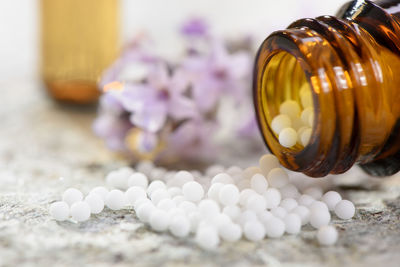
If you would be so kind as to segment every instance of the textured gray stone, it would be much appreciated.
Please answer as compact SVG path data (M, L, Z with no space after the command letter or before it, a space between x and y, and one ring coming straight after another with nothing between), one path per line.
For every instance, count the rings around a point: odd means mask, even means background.
M339 231L339 241L334 247L320 247L315 240L315 231L308 226L297 236L285 236L279 240L267 239L255 244L244 240L234 244L224 243L215 251L207 252L198 248L191 238L183 240L174 238L167 234L155 233L137 220L131 209L115 212L107 210L86 222L78 224L68 221L58 223L48 215L49 204L59 199L63 190L73 185L87 192L91 187L104 183L103 176L107 171L126 164L124 160L106 150L101 142L92 135L90 124L95 115L94 109L76 109L60 106L46 99L36 84L19 83L2 87L3 102L0 111L1 128L0 133L0 266L77 266L90 265L107 266L111 265L120 266L264 266L400 266L400 175L379 180L367 178L356 169L344 176L334 178L330 185L337 188L347 198L355 202L357 209L356 217L349 221L333 220ZM229 157L235 153L227 151L220 161L227 163L231 162L244 166L251 162L256 165L255 156Z

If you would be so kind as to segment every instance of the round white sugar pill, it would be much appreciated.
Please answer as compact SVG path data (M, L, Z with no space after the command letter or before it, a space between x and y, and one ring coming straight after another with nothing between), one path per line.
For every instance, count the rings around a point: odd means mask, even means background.
M293 213L289 213L291 214L287 214L283 220L285 225L285 231L289 234L297 234L300 232L301 228L301 219L298 214Z
M273 217L273 215L270 211L264 210L264 211L257 213L257 217L260 222L264 225L268 222L267 221Z
M242 179L240 180L236 183L239 190L241 191L247 189L249 189L251 187L250 182L250 180L246 179Z
M247 239L251 241L255 242L259 241L263 239L265 235L265 231L264 227L261 223L256 220L252 220L245 223L243 230L243 233L246 238Z
M267 208L271 209L276 207L280 204L281 200L281 194L278 189L274 188L268 188L266 192L263 195L265 199L267 204Z
M279 134L279 143L283 146L287 148L293 147L297 142L297 134L296 130L290 127L289 127L281 130Z
M102 186L99 186L94 188L88 193L91 194L97 194L101 196L104 202L106 196L109 191L108 189Z
M70 209L70 213L73 219L79 222L85 221L89 219L90 215L90 207L86 202L82 201L79 201L72 204Z
M198 245L202 248L207 250L211 250L216 249L220 241L217 230L214 228L210 226L207 226L203 227L199 227L199 228L196 233L195 240Z
M203 199L205 200L201 200L198 205L198 210L203 218L211 218L215 216L220 213L220 208L216 201L215 201L211 199Z
M301 134L300 139L302 145L305 146L309 143L311 137L312 131L312 129L310 128L305 129Z
M151 201L156 205L162 200L168 198L170 198L170 196L167 190L163 188L161 188L152 192L151 196L150 197Z
M245 206L246 206L248 198L253 195L256 194L258 194L252 189L247 188L245 189L240 192L239 201L240 205Z
M233 178L228 174L226 173L219 173L212 178L211 183L212 184L216 183L229 184L233 184L234 182Z
M114 210L119 210L123 208L126 204L127 201L126 200L124 192L121 191L117 189L113 189L115 190L111 190L107 195L105 201L106 206L111 209Z
M235 205L238 203L239 199L239 191L237 187L235 185L231 184L227 184L223 186L222 187L219 191L219 201L222 205L227 206L231 205Z
M188 215L188 218L190 222L190 232L194 233L195 232L197 231L198 227L199 224L202 218L201 214L198 212L193 212Z
M159 209L163 210L168 211L174 208L176 208L176 204L175 203L172 199L166 198L167 199L163 199L158 202L157 207Z
M186 216L186 218L188 214L185 213L185 211L179 208L173 208L169 210L168 209L168 213L171 219L176 217L177 216Z
M280 133L284 128L288 128L292 126L291 120L289 116L284 114L281 114L274 117L271 122L271 127L273 131L277 134L281 134Z
M255 174L251 179L250 181L251 187L254 190L258 193L262 194L263 193L267 190L268 186L268 183L266 178L261 174Z
M353 203L351 201L347 200L340 200L336 205L334 209L336 215L341 219L345 220L350 219L354 216L355 212L355 207Z
M95 193L93 193L86 196L84 201L88 204L90 208L90 212L93 214L97 214L101 212L104 208L104 202L101 196Z
M314 198L309 195L304 194L302 195L298 198L298 201L299 205L302 205L307 207L311 205L315 200Z
M148 185L148 179L146 175L142 173L138 172L134 173L128 178L128 186L131 187L136 186L141 187L144 189L146 189Z
M338 238L338 233L334 226L326 225L318 229L317 235L317 239L320 244L322 245L329 246L335 244Z
M241 174L243 171L240 167L236 166L233 166L229 167L226 171L226 173L230 175L231 176L239 174Z
M193 202L187 201L186 200L182 202L177 206L181 209L187 214L191 214L189 213L193 212L197 211L197 206Z
M173 217L170 221L169 228L169 230L174 236L179 237L184 237L188 235L190 231L190 221L185 217L187 216L175 216L177 217Z
M242 235L242 229L240 226L240 225L233 223L227 223L225 224L220 226L218 231L221 238L226 241L231 242L235 242L241 239Z
M328 209L323 209L315 208L310 210L310 214L309 221L311 225L312 226L317 229L321 227L321 226L328 225L330 221L331 217L330 213L329 213Z
M132 175L134 171L130 168L128 167L123 167L119 169L111 172L106 176L106 183L111 186L120 189L126 189L128 185L128 180L130 176L131 175Z
M280 114L284 114L289 116L289 117L293 118L297 117L300 113L300 106L296 101L292 100L285 100L280 106Z
M286 198L281 201L280 206L286 210L288 212L292 211L295 207L297 207L298 204L296 200L292 198Z
M305 108L301 113L301 117L300 115L302 122L305 124L303 125L308 125L308 121L310 114L312 114L314 112L312 107L309 107Z
M171 180L171 183L169 183L170 187L171 185L174 186L181 187L186 183L192 181L194 181L194 177L191 173L187 171L181 170L182 171L178 171Z
M274 168L268 173L267 178L268 183L270 187L279 188L283 187L284 186L289 183L289 178L287 172L281 168Z
M67 188L69 189L65 190L62 196L62 200L67 203L67 204L71 206L74 203L80 201L82 201L83 197L83 196L82 192L75 188Z
M304 206L300 205L298 206L292 210L292 212L298 215L301 219L301 224L304 225L308 223L309 221L310 212L308 208Z
M137 200L143 198L147 198L147 196L146 191L142 188L144 187L137 186L133 186L129 188L128 189L125 193L126 201L127 199L128 204L133 206Z
M306 188L303 192L303 194L306 194L312 197L316 200L319 200L322 196L323 192L322 188L316 187L308 187L310 188Z
M328 206L329 210L334 210L335 207L338 202L342 200L342 198L340 194L338 192L334 191L327 191L322 197L322 201Z
M282 198L297 198L301 195L300 194L296 186L292 184L289 183L279 189L281 194Z
M265 199L262 195L256 194L252 194L248 199L246 204L246 208L247 210L251 210L257 213L258 212L260 212L267 209L267 203Z
M63 221L67 219L68 219L70 212L69 207L67 203L63 201L58 201L51 204L49 210L50 214L55 220L59 221Z
M169 226L170 220L169 215L166 211L158 209L157 209L153 211L150 216L149 223L151 227L153 230L161 232L167 230Z
M304 131L310 127L304 126L300 127L297 131L297 142L301 144L302 144L301 140L301 136Z
M250 180L254 175L258 173L262 174L262 172L260 168L256 166L252 166L250 167L249 167L245 169L244 170L242 174L242 175L244 179L248 179Z
M238 223L243 226L244 226L246 222L251 221L257 220L257 216L255 212L251 210L245 210L244 212L240 214L239 218L237 219L237 223Z
M266 177L271 170L280 166L277 157L271 154L264 154L259 160L259 167L261 170L263 175Z
M151 200L150 200L147 198L141 198L139 199L135 202L133 206L136 211L141 205L142 205L146 203L150 203L152 204Z
M219 201L219 192L223 185L225 184L221 183L213 183L208 190L207 194L208 198L212 199L216 201Z
M166 189L166 185L163 181L157 180L153 181L149 184L149 185L147 189L147 192L150 196L155 190L160 189Z
M179 195L172 198L172 199L176 204L177 205L178 205L184 201L186 201L185 197L181 195Z
M182 195L182 189L179 187L171 187L167 189L168 192L171 197L174 197L178 195Z
M150 217L152 214L156 209L153 203L150 202L146 202L139 206L136 210L136 214L140 221L148 223L150 219Z
M185 183L182 188L182 192L184 197L188 200L193 202L197 202L201 200L204 196L204 190L202 186L202 185L197 182L193 181L190 182L186 183Z
M273 216L265 223L265 227L266 235L271 238L278 238L282 236L284 234L285 230L285 225L283 221L283 220L280 219Z
M327 205L324 202L320 201L314 201L309 207L310 210L318 209L327 211L329 210Z
M224 207L222 213L228 215L232 220L236 220L239 216L241 213L241 209L237 206L231 205L233 206L228 206Z
M285 218L286 214L287 216L287 212L284 208L280 207L276 207L271 210L271 213L276 217L281 219Z

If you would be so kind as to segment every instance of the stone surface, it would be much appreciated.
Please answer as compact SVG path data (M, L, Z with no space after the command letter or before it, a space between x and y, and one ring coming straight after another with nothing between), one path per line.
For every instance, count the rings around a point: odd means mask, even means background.
M224 243L215 251L207 252L198 248L191 238L180 240L166 234L153 233L146 225L139 222L132 210L114 211L108 209L83 223L57 222L48 215L49 204L60 199L62 191L73 185L86 193L94 186L103 184L105 174L110 170L127 164L122 158L109 152L98 139L93 136L90 126L95 114L93 109L76 109L58 105L48 100L35 83L1 85L2 104L0 110L0 266L82 266L86 264L102 266L234 266L303 266L400 266L400 175L379 180L368 178L356 169L341 177L329 178L328 184L341 192L344 197L355 202L357 209L354 219L349 221L333 220L339 231L339 241L334 247L320 247L315 238L316 232L308 226L297 236L285 236L279 240L266 239L258 243L252 243L244 240L234 244ZM238 158L228 157L235 154L228 151L224 155L222 162L246 166L250 162L257 165L256 155Z

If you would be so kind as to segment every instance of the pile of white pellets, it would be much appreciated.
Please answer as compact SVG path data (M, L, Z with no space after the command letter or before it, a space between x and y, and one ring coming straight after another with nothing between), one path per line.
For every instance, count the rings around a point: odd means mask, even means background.
M304 83L299 92L300 100L302 105L300 107L299 103L293 100L287 100L281 103L279 110L280 114L274 117L271 122L271 128L278 136L279 143L283 146L289 148L294 146L298 143L304 147L308 144L311 136L314 118L314 111L311 91L308 85Z
M50 214L58 221L69 220L74 223L88 220L92 214L98 214L106 207L113 210L132 208L139 220L147 224L156 232L169 232L180 239L193 236L195 241L202 249L215 249L222 241L235 242L243 238L255 242L268 238L279 238L285 234L292 235L298 234L304 225L309 224L317 230L316 237L321 245L332 245L337 241L338 233L334 226L330 225L331 213L344 220L351 219L355 213L355 208L352 202L345 200L335 190L324 193L320 187L311 187L300 191L289 179L287 171L281 167L275 155L266 154L260 158L259 165L244 169L234 166L227 168L217 165L210 166L203 174L197 171L168 171L164 168L156 167L151 162L142 162L136 166L136 170L126 167L110 172L106 177L106 186L95 187L84 197L82 192L75 188L69 188L62 194L62 200L50 204Z

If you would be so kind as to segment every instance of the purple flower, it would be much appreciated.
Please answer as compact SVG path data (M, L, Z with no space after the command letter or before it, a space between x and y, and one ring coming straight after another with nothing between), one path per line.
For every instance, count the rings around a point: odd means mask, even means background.
M195 107L194 102L184 94L188 86L188 81L184 73L179 69L174 71L173 75L170 75L166 66L162 64L156 64L149 73L147 82L140 84L127 84L125 89L122 93L123 107L131 113L130 121L136 126L150 132L158 132L164 125L169 115L173 120L180 120L196 116L198 112Z
M208 26L206 22L203 19L199 18L193 18L184 23L184 24L181 29L181 33L186 36L201 37L206 36L208 33Z

